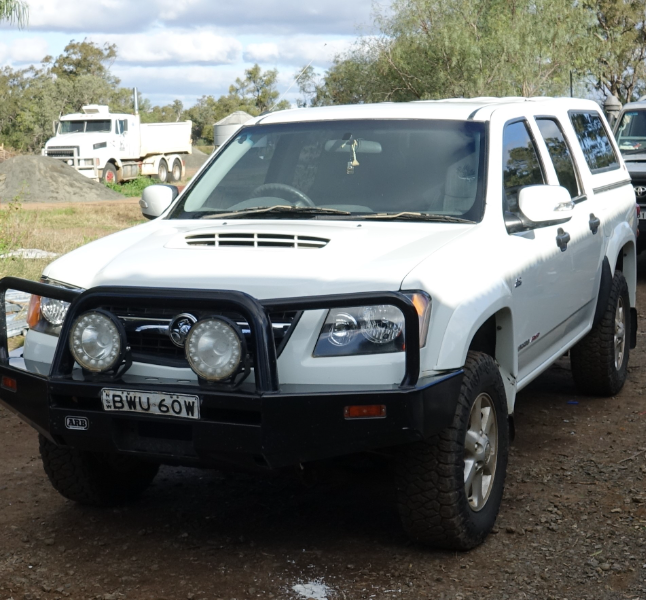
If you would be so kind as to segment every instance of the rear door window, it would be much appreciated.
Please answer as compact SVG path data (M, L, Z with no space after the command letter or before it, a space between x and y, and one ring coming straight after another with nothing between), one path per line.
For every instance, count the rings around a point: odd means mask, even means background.
M619 162L601 118L596 112L580 112L570 111L570 118L588 166L593 174L619 169Z
M504 210L513 213L519 213L518 200L519 190L526 186L544 184L545 180L542 168L534 142L525 121L518 121L506 125L503 134L503 183L505 195L504 200Z
M568 190L572 198L574 198L580 195L580 189L576 172L571 153L560 126L556 120L551 118L538 118L535 120L547 147L551 159L560 185Z

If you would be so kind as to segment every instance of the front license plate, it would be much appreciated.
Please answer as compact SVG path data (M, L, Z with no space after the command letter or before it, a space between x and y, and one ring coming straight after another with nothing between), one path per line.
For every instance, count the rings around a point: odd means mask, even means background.
M198 396L177 394L164 394L166 393L103 388L101 393L103 407L106 411L143 413L181 418L200 419Z
M639 220L646 220L646 209L642 209L642 211L639 216Z

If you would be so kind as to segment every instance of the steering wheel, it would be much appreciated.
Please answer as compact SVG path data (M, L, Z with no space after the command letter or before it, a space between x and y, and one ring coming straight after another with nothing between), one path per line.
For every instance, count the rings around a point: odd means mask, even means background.
M279 183L268 183L259 186L252 191L251 198L256 198L268 195L274 195L290 202L295 206L306 207L315 207L315 205L311 198L301 191L291 185ZM283 194L288 194L286 199Z

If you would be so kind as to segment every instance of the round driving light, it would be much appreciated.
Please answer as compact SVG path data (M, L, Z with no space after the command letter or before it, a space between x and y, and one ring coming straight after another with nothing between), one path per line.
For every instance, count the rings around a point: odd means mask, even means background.
M109 313L99 310L85 312L77 318L71 327L69 341L70 350L77 363L85 369L95 372L103 372L108 371L121 363L125 349L125 333L120 322Z
M235 324L227 319L214 317L200 320L190 329L185 344L185 351L187 359L191 367L197 375L209 381L221 381L227 379L237 372L244 356L244 341Z
M366 339L377 344L385 344L394 341L402 332L404 324L404 317L401 311L393 305L377 305L375 306L367 306L362 309L361 316L361 332Z
M62 301L44 297L41 298L40 308L42 316L52 325L57 326L62 325L69 307L69 303Z
M330 326L329 337L329 341L336 346L345 346L351 342L359 329L359 326L354 316L346 312L339 312L334 315L334 319Z

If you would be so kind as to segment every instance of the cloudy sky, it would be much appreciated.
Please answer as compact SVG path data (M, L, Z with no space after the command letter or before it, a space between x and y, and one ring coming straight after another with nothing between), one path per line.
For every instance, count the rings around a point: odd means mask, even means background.
M264 69L277 68L280 73L279 88L281 92L288 88L296 72L311 60L318 71L326 70L335 54L345 49L358 34L369 31L373 0L328 0L321 2L302 0L117 0L88 0L81 2L66 0L27 0L30 11L28 28L20 31L5 24L0 25L0 66L10 65L16 68L39 62L45 55L59 55L71 38L80 41L86 38L98 43L117 43L119 55L111 70L126 87L137 87L154 104L165 104L178 97L189 107L200 96L208 94L218 96L227 92L228 86L250 66L258 62ZM287 98L293 102L296 96L293 87Z

